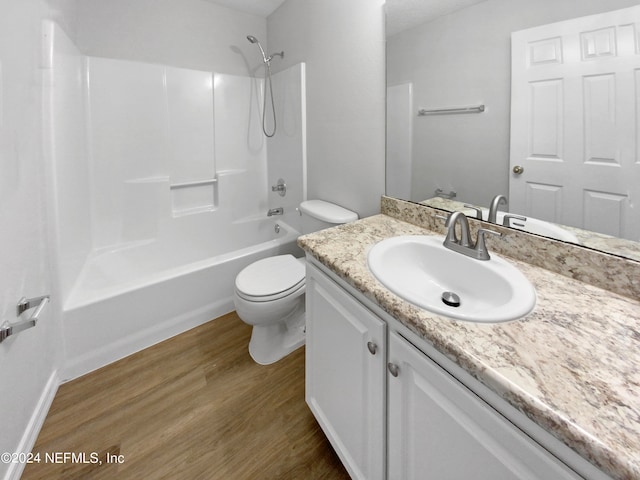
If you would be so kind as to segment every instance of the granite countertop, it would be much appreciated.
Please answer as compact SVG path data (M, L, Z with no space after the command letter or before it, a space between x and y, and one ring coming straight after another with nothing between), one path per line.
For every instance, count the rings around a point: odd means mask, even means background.
M369 249L380 240L393 236L436 234L426 229L382 214L298 238L300 246L327 267L539 425L612 477L620 479L640 479L640 302L508 257L535 286L538 298L535 310L523 319L506 323L486 324L458 321L433 314L402 300L377 282L367 268L366 257Z

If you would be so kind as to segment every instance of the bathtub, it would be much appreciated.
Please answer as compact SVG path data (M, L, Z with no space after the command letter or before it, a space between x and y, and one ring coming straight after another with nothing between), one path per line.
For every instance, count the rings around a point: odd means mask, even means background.
M280 220L260 218L246 221L234 222L225 229L222 244L209 245L200 238L142 242L124 245L120 248L96 252L89 256L63 308L63 326L66 359L63 380L72 379L206 322L233 310L233 293L235 277L242 268L259 259L274 255L289 253L299 257L303 255L296 243L299 232Z

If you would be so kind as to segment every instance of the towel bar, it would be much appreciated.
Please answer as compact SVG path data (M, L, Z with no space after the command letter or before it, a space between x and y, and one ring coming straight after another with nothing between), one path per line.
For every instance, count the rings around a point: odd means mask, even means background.
M19 316L24 312L35 307L35 310L28 319L17 322L12 324L7 321L4 322L0 328L0 344L7 338L36 325L43 310L49 301L50 297L46 295L29 299L24 297L20 299L17 305L17 315Z
M485 105L476 105L478 106L458 107L443 108L433 109L420 109L418 112L418 116L450 114L473 113L481 113L485 111Z

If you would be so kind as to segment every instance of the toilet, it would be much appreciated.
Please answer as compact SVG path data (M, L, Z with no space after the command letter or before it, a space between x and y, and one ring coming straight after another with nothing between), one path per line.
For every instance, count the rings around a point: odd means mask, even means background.
M235 282L234 302L237 314L246 323L253 326L249 349L249 353L256 363L266 365L276 362L304 344L305 340L305 260L288 254L269 257L257 261L244 268L237 276ZM356 213L331 203L320 200L310 200L301 203L299 208L302 218L302 234L310 233L337 225L355 221L359 217Z

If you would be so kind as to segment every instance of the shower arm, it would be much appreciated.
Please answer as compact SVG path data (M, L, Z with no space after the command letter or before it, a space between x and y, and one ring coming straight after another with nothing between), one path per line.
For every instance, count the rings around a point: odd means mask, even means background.
M277 52L272 54L264 60L268 63L276 56L280 56L283 60L284 56L284 51L280 51L282 52Z

